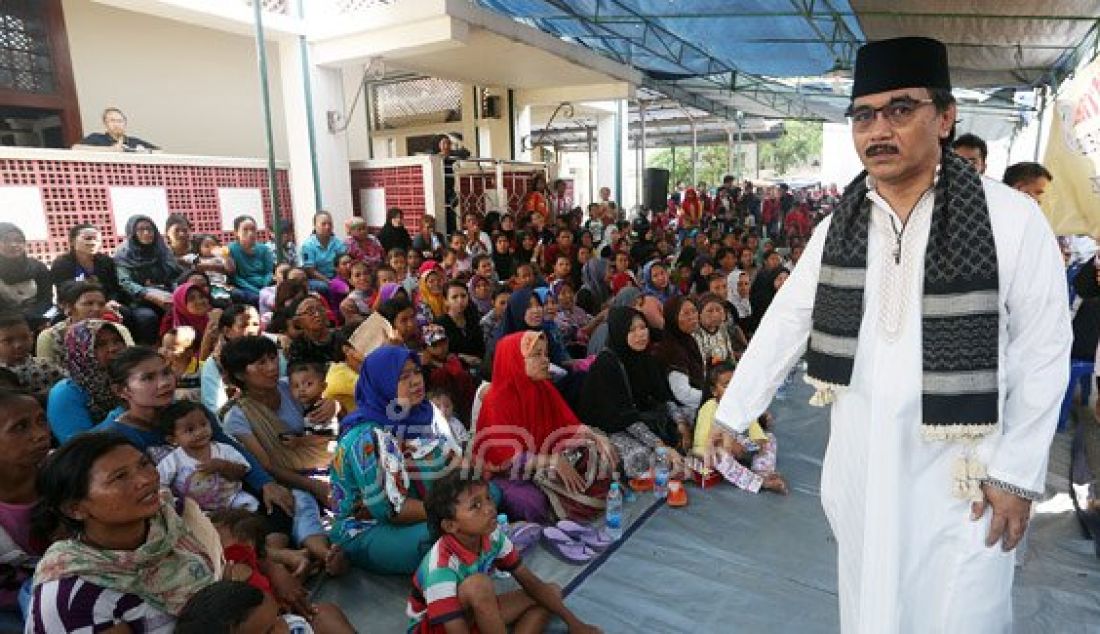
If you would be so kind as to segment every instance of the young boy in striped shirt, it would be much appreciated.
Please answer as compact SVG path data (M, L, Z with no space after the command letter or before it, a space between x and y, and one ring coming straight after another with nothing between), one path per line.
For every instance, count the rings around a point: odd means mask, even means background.
M498 526L496 505L490 495L488 485L458 471L453 471L434 483L426 498L425 507L429 531L437 539L414 575L407 610L410 620L408 632L418 634L454 634L478 632L482 634L504 634L510 626L515 633L543 632L552 614L558 615L567 625L571 634L597 634L600 629L582 622L563 604L560 587L543 581L522 564L519 555L508 538ZM492 568L509 572L522 588L498 595L490 575Z

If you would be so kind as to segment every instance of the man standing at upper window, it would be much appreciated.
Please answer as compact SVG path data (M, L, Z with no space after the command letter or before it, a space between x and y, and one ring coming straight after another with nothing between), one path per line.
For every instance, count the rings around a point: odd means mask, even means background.
M838 545L840 623L845 633L1011 632L1014 549L1026 532L1031 502L1043 494L1049 449L1068 377L1071 336L1062 260L1050 226L1032 199L981 175L969 163L948 149L956 116L944 44L927 38L901 38L866 44L857 54L849 115L854 145L866 170L848 186L835 210L816 229L802 258L764 316L715 415L724 427L743 432L765 409L790 368L807 348L807 381L817 389L811 404L831 406L830 438L822 469L821 500Z
M102 117L106 132L93 133L86 136L73 149L86 149L81 146L95 148L103 148L126 152L149 152L161 150L158 146L138 138L126 134L127 118L119 108L110 107L104 110Z

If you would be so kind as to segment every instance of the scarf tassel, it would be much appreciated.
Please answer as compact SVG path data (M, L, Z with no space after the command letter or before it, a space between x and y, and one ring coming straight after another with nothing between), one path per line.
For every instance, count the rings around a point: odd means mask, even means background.
M974 456L971 448L967 447L957 458L953 466L953 493L955 497L973 502L981 502L984 498L981 488L981 482L987 478L987 470L986 465Z
M828 382L806 375L803 381L816 389L809 402L810 405L816 407L824 407L835 403L836 393L847 387L842 385Z

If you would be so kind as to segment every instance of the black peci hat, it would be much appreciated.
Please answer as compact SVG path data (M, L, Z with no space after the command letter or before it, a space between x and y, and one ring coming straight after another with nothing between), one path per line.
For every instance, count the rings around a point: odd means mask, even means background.
M946 46L938 40L924 37L903 37L864 44L857 52L851 98L906 88L923 87L951 90L951 84Z

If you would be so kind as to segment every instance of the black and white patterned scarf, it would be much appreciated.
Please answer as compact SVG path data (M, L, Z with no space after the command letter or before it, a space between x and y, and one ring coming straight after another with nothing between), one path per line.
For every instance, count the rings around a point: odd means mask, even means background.
M922 312L923 383L922 388L922 435L928 440L975 440L996 429L998 418L998 271L995 242L980 175L952 151L944 151L935 188L930 233L925 255ZM849 385L858 346L858 337L863 314L871 204L864 172L849 185L833 215L824 246L820 275L812 317L812 330L809 342L807 380L819 390L812 403L822 405L832 402L833 390Z

